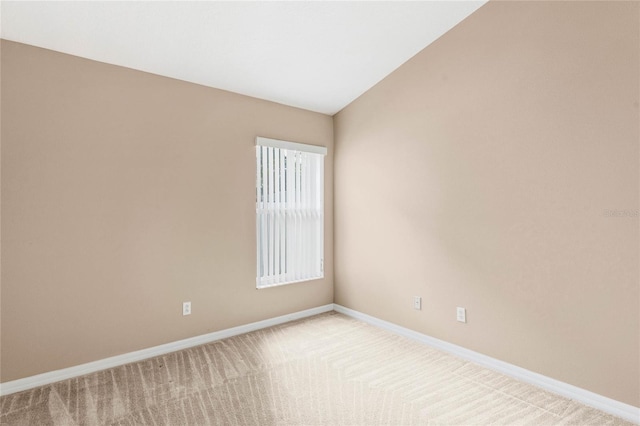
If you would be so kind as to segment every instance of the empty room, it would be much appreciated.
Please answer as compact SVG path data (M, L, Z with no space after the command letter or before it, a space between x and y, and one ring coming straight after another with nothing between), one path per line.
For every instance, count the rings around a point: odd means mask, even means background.
M479 1L76 1L1 1L0 114L1 130L0 425L639 425L640 417L640 2L636 1Z

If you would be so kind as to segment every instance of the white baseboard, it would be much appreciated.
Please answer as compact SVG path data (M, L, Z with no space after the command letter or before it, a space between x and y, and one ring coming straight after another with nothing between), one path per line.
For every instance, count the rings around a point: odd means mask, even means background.
M465 348L435 338L342 306L334 303L334 310L338 312L378 327L417 341L427 345L470 361L490 369L534 385L541 388L632 422L640 424L640 408L617 401L592 392L557 380L493 358Z
M328 304L322 306L269 319L227 329L104 359L76 366L37 375L0 384L0 395L6 395L107 369L226 338L334 310L341 313L422 343L523 381L632 422L640 424L640 408L620 402L586 390L467 349L345 307L337 304Z
M71 367L3 383L0 383L0 395L6 395L25 390L80 376L161 355L196 346L280 324L333 310L333 303L322 306L277 317L227 329L153 347Z

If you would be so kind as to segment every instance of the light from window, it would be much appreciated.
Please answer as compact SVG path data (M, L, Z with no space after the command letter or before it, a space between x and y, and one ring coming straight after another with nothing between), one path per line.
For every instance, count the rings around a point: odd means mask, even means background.
M256 140L256 218L257 240L257 287L262 288L321 278L323 277L324 202L323 195L325 147L295 143L259 137Z

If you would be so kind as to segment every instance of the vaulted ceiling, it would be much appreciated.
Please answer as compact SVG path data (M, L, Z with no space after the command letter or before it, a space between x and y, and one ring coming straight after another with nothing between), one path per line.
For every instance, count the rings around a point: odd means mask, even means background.
M331 115L337 112L484 4L486 1L419 1L351 2L295 1L227 2L215 1L185 2L181 1L159 2L136 1L34 2L1 1L1 38L243 94Z

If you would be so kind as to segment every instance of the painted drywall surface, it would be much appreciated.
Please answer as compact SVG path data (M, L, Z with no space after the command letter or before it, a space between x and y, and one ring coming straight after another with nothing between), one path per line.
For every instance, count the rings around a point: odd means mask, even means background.
M335 116L335 302L635 406L640 406L638 197L639 189L639 3L633 2L490 2ZM456 306L467 307L467 325L455 321ZM423 310L412 310L413 295L423 296Z
M333 131L331 117L209 88L14 43L2 41L2 381L9 381L333 302L332 261L332 173ZM327 146L325 194L326 206L326 279L262 290L255 289L255 139L256 135ZM192 301L192 316L181 316L182 301Z

